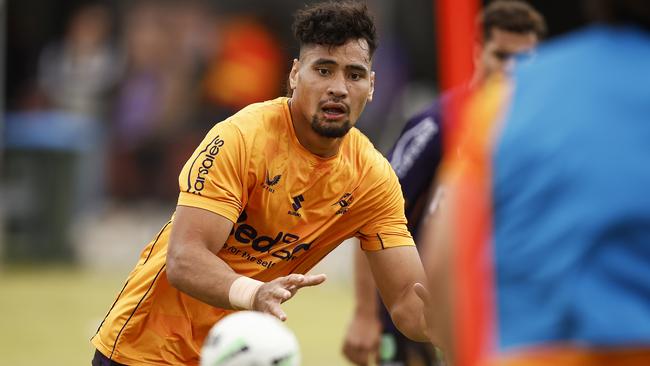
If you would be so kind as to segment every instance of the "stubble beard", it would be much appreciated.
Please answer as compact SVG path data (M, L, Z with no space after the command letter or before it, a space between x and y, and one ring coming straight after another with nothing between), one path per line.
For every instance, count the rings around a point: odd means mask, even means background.
M329 122L320 120L317 115L312 115L311 126L312 130L322 137L331 138L340 138L346 135L352 127L349 119L342 122L343 123L333 122Z

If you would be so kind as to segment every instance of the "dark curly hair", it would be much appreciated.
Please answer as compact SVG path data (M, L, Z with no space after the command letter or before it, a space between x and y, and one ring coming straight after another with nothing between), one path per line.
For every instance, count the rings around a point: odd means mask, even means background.
M546 31L546 24L543 16L530 5L524 1L512 0L497 0L490 3L483 11L478 21L482 26L484 39L489 40L492 35L491 31L496 28L515 33L527 33L532 32L540 39L544 38Z
M294 16L293 33L301 48L305 45L313 44L331 46L340 46L352 39L365 39L369 47L369 54L371 58L377 46L376 31L373 19L369 14L366 4L354 1L327 1L329 2L318 3L297 11Z

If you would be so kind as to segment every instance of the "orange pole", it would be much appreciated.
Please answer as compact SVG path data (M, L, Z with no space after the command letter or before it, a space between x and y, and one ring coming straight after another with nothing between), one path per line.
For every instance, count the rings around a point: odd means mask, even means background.
M471 78L473 70L473 49L476 38L475 20L480 6L478 0L434 0L434 7L436 11L437 19L436 23L437 32L439 67L439 73L442 92L466 82Z
M485 217L489 207L483 199L485 179L476 179L470 184L458 184L458 202L449 203L459 205L460 209L473 208L470 212L479 209L466 217L462 227L471 227L476 230L455 233L454 254L451 274L454 282L451 298L452 314L454 352L457 366L477 366L485 354L486 336L491 326L489 315L489 288L485 287L489 281L474 282L481 273L481 264L476 253L481 251L485 239L482 235L485 231L487 225L481 219ZM434 0L436 15L440 87L443 92L468 83L471 79L474 67L473 50L480 30L476 28L476 19L480 6L479 0ZM463 107L469 94L463 91L455 94L444 107L443 114L445 129L445 148L446 160L457 153L458 133L465 130L463 124L468 122L461 119ZM477 172L470 172L478 178L484 178ZM454 217L456 224L460 222L458 217Z

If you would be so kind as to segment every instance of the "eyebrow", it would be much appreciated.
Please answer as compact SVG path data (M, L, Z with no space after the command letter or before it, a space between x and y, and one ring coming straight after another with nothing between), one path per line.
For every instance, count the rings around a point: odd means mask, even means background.
M353 65L348 65L346 68L358 71L364 73L368 73L368 72L367 68L361 65L355 64L351 64Z
M331 65L335 66L339 64L335 61L330 59L323 58L319 58L313 62L313 65ZM360 64L352 64L350 65L346 65L345 68L354 70L366 73L368 72L368 69L364 66Z

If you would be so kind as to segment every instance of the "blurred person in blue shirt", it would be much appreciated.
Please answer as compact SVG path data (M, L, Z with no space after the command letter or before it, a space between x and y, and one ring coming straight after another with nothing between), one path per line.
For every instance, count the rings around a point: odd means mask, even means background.
M484 32L484 39L475 45L475 70L470 84L450 91L432 102L427 108L410 119L387 156L399 179L406 204L405 210L409 221L409 229L416 238L421 220L425 214L425 209L435 192L434 178L443 154L443 141L454 127L443 120L443 113L453 98L459 98L483 83L489 76L512 68L515 55L530 53L546 33L546 25L542 15L524 1L500 0L491 2L480 15L478 22ZM430 345L413 342L402 335L394 326L383 306L379 306L370 270L359 250L355 257L356 289L355 294L357 305L344 342L343 351L347 358L356 364L366 365L370 354L379 354L379 364L386 366L414 365L419 360L427 365L435 363ZM425 250L421 243L417 242L421 252Z
M468 117L485 110L491 112L463 137L462 156L450 159L442 179L447 188L440 218L425 222L425 240L435 242L427 259L430 271L429 296L420 288L423 299L430 302L428 315L431 338L453 350L455 364L462 366L477 365L650 365L650 169L646 168L650 149L650 3L643 0L600 0L587 2L597 22L591 26L540 47L534 61L517 67L512 85L496 82L482 90L483 98L467 110Z

